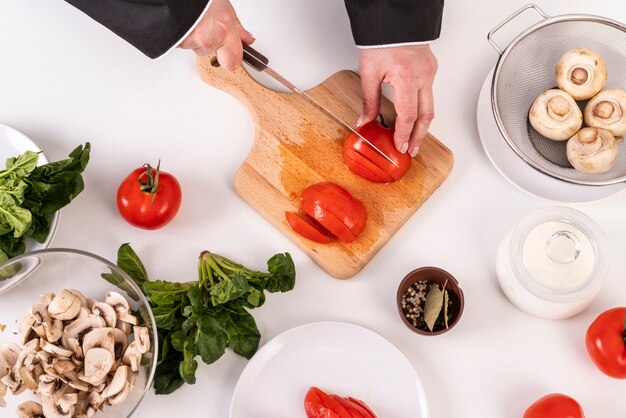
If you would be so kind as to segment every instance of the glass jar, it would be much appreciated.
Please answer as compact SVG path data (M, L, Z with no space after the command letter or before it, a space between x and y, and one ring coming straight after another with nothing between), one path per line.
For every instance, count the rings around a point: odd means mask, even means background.
M496 264L497 277L503 291L512 303L523 311L539 317L551 319L560 319L574 316L587 308L599 292L608 270L606 240L600 227L588 216L574 209L563 207L549 207L535 211L522 220L519 224L506 234L498 249Z

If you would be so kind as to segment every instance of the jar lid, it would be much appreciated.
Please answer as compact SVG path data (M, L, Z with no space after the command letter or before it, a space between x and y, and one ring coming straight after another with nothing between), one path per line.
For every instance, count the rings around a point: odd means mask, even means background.
M562 303L574 302L586 298L598 291L608 270L606 255L606 241L603 231L591 218L579 211L564 207L548 207L533 212L521 221L513 232L509 251L512 269L524 287L536 296L545 300ZM555 277L553 282L551 275L563 274L567 272L568 277ZM571 283L563 283L570 278Z

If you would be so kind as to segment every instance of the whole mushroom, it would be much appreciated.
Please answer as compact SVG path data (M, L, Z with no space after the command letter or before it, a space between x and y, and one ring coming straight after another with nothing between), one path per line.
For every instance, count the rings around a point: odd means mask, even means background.
M588 49L578 48L567 51L560 59L556 68L556 79L558 87L562 90L568 93L576 100L585 100L589 99L601 91L607 80L607 70L605 61L601 55Z
M563 91L556 89L552 89L544 92L537 97L531 107L529 114L529 119L531 124L535 130L545 137L557 141L563 141L570 138L581 129L583 120L582 113L573 98Z
M619 89L612 89L600 92L587 103L584 112L585 123L589 126L608 130L615 136L620 136L626 134L626 92Z
M623 138L615 138L609 131L592 127L588 127L583 129L571 138L567 144L567 157L569 161L576 170L586 173L594 174L598 174L606 172L610 170L614 164L618 153L618 144Z

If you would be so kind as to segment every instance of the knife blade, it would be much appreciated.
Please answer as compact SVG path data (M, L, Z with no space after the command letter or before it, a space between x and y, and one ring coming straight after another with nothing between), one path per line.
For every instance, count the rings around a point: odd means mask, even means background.
M346 129L361 139L396 167L399 168L398 164L376 146L369 140L359 133L341 118L307 93L296 86L278 73L269 66L269 60L257 51L248 45L243 44L243 61L257 71L265 73L293 92L302 97L312 104L317 108Z

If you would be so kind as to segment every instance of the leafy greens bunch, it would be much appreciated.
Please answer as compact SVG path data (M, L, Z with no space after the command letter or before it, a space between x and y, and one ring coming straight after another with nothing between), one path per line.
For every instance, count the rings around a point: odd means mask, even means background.
M36 167L40 154L29 150L19 156L7 159L5 169L0 172L0 263L25 252L25 237L29 236L39 242L44 242L50 230L52 215L72 201L84 188L82 174L89 160L90 143L76 147L70 154L69 158Z
M260 339L260 333L254 319L248 310L261 306L265 301L265 292L287 292L295 286L295 266L289 253L273 255L267 262L268 272L254 271L225 257L205 251L200 254L198 267L199 275L198 281L184 283L163 281L149 281L145 268L135 252L128 244L123 244L118 251L118 264L141 288L149 300L156 321L159 344L159 355L154 383L156 394L169 394L181 387L184 383L194 384L198 356L208 365L221 358L228 346L237 354L249 359L256 352Z

